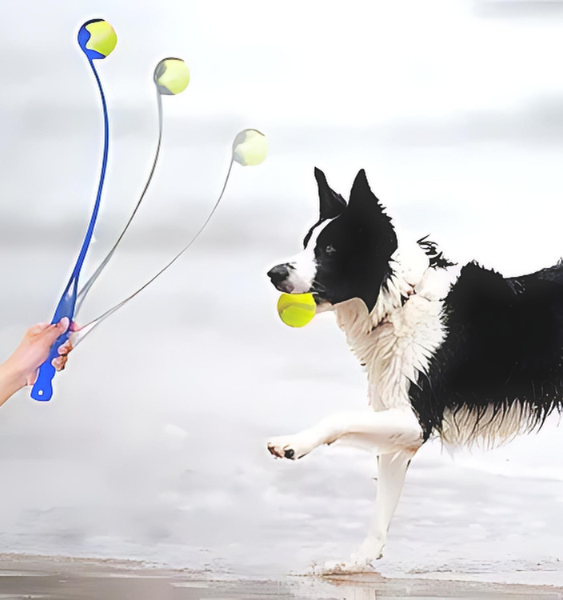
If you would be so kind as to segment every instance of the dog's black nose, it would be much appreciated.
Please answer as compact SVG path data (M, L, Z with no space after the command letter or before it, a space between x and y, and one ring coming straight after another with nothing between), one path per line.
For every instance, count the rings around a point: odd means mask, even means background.
M286 280L289 276L289 268L285 265L281 264L274 267L267 273L273 284L276 285L281 283Z

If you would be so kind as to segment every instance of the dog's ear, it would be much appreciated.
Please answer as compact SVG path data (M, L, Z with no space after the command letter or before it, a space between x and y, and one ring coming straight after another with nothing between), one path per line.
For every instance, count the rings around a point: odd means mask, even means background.
M328 184L325 174L319 169L315 167L314 172L318 187L320 204L320 220L330 219L336 217L341 214L346 207L346 203L343 197L332 190Z
M360 222L377 224L380 231L392 231L395 239L394 229L389 218L379 200L372 191L369 185L364 168L358 172L353 184L348 205L348 213L353 217L357 218Z
M386 214L383 206L370 188L365 171L363 168L358 173L353 184L346 214L362 229L370 232L378 252L381 256L390 257L397 248L397 238L390 217Z
M391 220L387 215L378 199L371 190L364 169L358 172L353 184L346 213L346 217L353 223L357 238L357 243L363 243L362 262L360 266L365 274L356 290L357 296L365 303L369 313L373 310L378 298L382 285L391 272L390 260L397 247L397 238Z
M350 196L349 207L350 211L358 214L362 213L366 216L375 212L383 212L383 208L379 200L372 191L369 185L366 174L364 169L361 169L358 173L354 181Z

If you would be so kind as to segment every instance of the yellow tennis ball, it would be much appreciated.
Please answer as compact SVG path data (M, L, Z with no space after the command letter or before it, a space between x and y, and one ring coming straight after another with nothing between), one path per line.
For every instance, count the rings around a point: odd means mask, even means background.
M106 20L94 20L84 25L84 28L91 34L85 46L86 50L91 50L98 53L104 57L107 57L115 49L117 42L117 36L112 26Z
M314 317L316 313L316 303L312 294L308 293L298 294L288 294L284 293L280 297L277 304L278 313L282 321L287 325L293 327L302 327L308 324Z
M254 129L247 129L240 132L236 137L233 143L233 159L240 164L244 166L253 166L262 163L266 157L268 149L267 139L262 133Z
M159 62L154 73L154 80L157 86L159 93L166 95L175 95L180 93L186 89L190 81L190 72L188 67L182 59L174 58L168 58Z

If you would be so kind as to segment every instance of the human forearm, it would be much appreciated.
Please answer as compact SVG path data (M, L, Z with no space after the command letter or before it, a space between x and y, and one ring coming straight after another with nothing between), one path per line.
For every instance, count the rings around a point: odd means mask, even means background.
M0 407L14 394L26 385L25 377L21 372L20 374L14 364L9 359L0 365Z

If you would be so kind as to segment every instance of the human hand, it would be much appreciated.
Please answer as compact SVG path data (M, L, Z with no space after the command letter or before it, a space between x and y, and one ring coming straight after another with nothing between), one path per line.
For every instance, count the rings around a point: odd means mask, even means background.
M58 337L66 332L69 328L69 320L65 317L56 325L41 323L30 328L26 332L20 344L6 363L17 382L19 387L34 384L37 378L39 367L47 360L52 346ZM72 349L72 343L69 338L58 350L59 356L52 361L52 365L59 371L65 368L69 353ZM79 330L75 323L70 323L70 332Z

